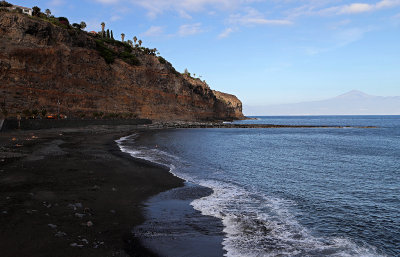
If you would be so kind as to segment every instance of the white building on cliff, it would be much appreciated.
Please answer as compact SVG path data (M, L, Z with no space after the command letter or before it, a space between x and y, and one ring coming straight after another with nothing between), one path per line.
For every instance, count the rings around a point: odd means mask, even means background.
M13 7L9 7L10 10L14 10L21 9L22 11L22 13L27 14L31 16L33 15L33 10L31 8L15 5L11 6Z

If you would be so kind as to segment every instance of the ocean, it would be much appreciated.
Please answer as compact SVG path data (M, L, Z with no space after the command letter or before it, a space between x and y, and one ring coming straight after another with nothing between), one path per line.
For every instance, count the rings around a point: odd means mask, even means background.
M140 228L153 238L169 238L171 232L161 231L163 219L167 220L169 227L175 227L175 237L190 227L221 245L222 252L204 250L200 256L400 256L400 116L311 116L306 117L259 117L255 120L237 121L236 123L280 124L295 125L327 125L378 126L376 128L292 128L250 129L184 129L166 130L138 133L118 140L121 149L135 157L168 166L173 174L187 180L186 187L193 196L185 199L185 203L206 218L199 218L198 214L187 215L183 218L166 218L178 215L164 201L149 199L147 214L153 224ZM163 252L172 254L171 249L178 249L171 240L166 243L170 249ZM180 220L191 225L176 229ZM209 192L196 194L202 188L210 188ZM197 256L192 253L186 252L180 256ZM195 223L189 220L195 215ZM222 232L218 234L218 226Z

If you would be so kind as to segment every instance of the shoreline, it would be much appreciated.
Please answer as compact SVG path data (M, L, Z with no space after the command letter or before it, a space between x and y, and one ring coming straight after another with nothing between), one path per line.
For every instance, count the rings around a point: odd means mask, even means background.
M134 156L136 152L135 147L137 142L147 142L152 135L159 132L156 130L147 130L138 132L133 140L136 143L132 150L129 146L124 146L123 142L125 138L122 138L120 148L127 147L127 149L120 149L124 152L134 151L132 158L138 161L165 168L171 174L176 177L185 181L183 186L169 189L151 197L144 202L144 209L145 221L134 229L134 233L140 240L142 244L150 249L160 256L191 256L196 257L215 256L224 256L226 251L223 247L223 241L225 234L223 231L224 227L221 219L203 214L192 205L192 201L205 197L211 196L214 192L212 188L199 185L189 181L174 173L172 169L168 165L157 162L156 160L146 159L147 156L140 157ZM129 138L127 142L132 142Z
M136 160L128 154L121 151L115 141L138 130L131 126L93 126L87 128L42 130L38 131L12 131L0 134L1 151L0 162L0 225L2 229L0 233L0 248L3 256L157 256L149 250L144 248L131 232L132 228L144 222L143 206L144 201L157 194L183 185L183 181L173 175L164 168Z

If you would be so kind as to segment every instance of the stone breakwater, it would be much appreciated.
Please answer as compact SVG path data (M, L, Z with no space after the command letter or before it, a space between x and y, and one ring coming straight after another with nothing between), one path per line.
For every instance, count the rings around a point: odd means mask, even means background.
M256 128L254 129L261 128L378 128L375 126L338 126L316 125L287 125L265 124L243 124L221 123L215 123L193 122L177 122L165 123L160 122L146 125L138 125L138 128L157 129L175 129L198 128Z
M238 124L214 122L187 122L183 121L167 122L153 122L147 119L109 120L77 120L69 119L61 120L33 119L23 120L19 121L15 119L9 119L7 120L0 120L0 131L2 132L19 129L24 130L38 130L43 129L66 128L74 128L98 125L106 125L110 126L127 125L132 126L133 129L177 129L200 128L378 128L374 126L338 126L316 125L288 125L266 124Z

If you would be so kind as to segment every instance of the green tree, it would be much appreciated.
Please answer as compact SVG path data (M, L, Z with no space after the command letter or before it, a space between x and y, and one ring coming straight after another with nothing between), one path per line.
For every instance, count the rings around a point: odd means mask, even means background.
M87 26L87 24L83 21L81 21L80 25L82 29L85 29Z
M45 12L46 16L49 17L51 16L51 12L50 9L46 9Z
M140 47L142 44L142 40L139 40L138 43Z
M113 31L111 29L111 39L114 40Z
M110 35L110 31L111 30L107 29L106 36L107 38L111 38Z
M124 42L125 34L123 32L121 35L121 41Z
M59 22L64 25L64 26L69 27L69 23L70 24L68 19L65 17L58 17Z
M72 26L73 27L77 29L81 29L81 28L80 24L76 23L73 23Z
M39 7L35 6L32 8L33 12L32 15L35 16L40 16L41 10Z
M132 47L133 47L133 43L132 40L127 40L127 43Z

